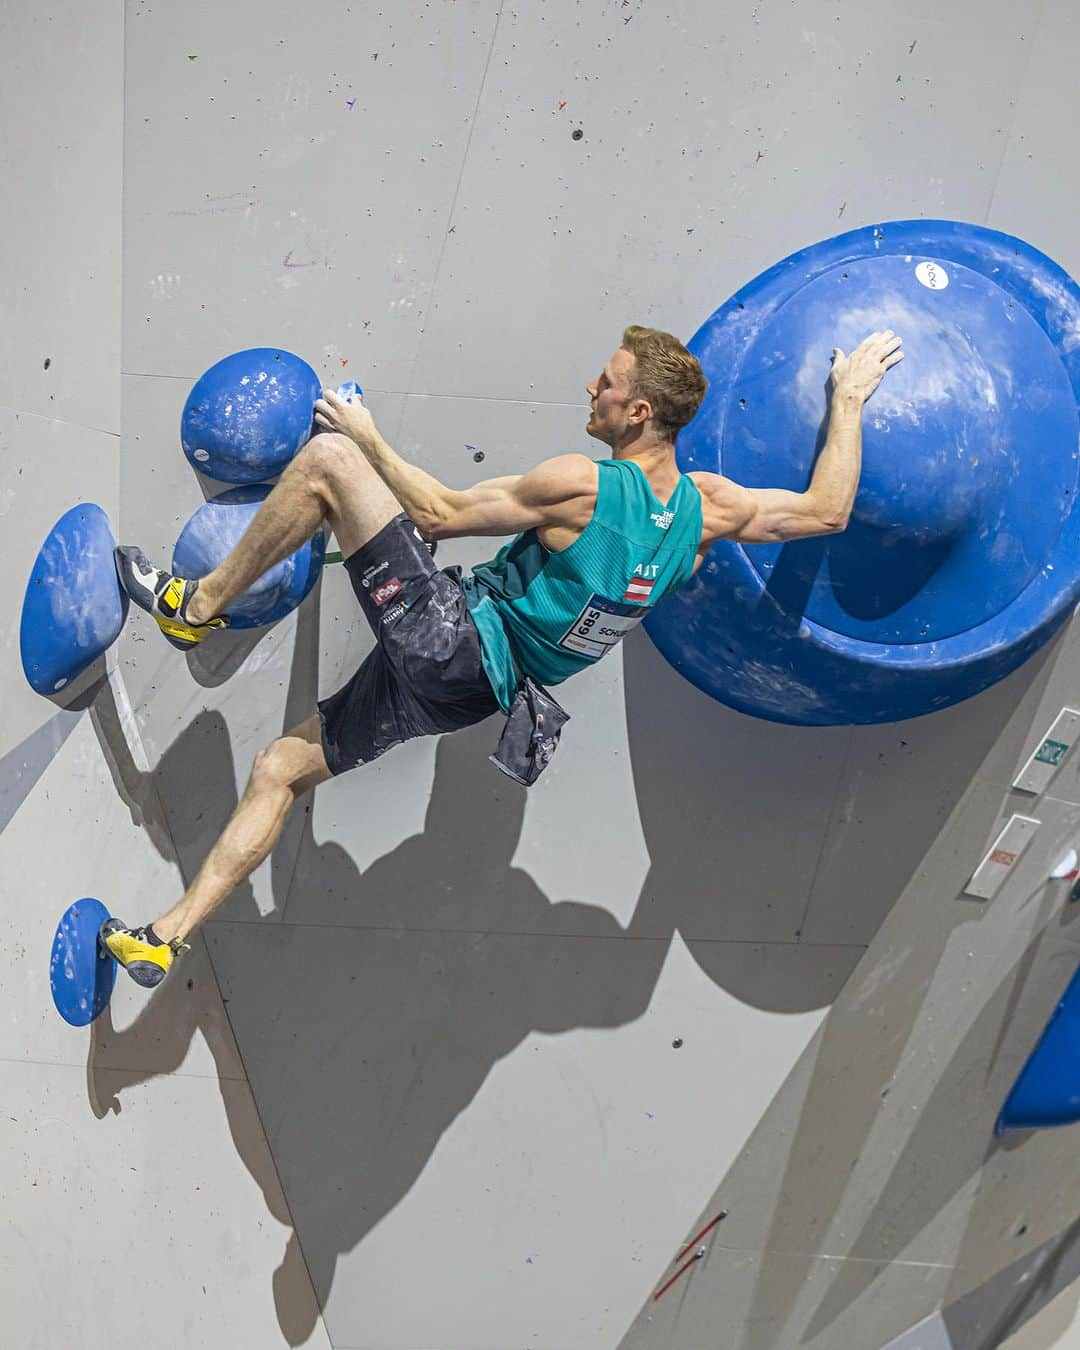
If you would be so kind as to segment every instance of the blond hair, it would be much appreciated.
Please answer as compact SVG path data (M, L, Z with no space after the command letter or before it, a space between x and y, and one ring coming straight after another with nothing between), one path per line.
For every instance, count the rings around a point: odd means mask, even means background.
M674 442L678 433L696 414L709 388L699 362L673 334L632 324L624 332L621 345L635 357L635 368L631 380L631 396L646 399L653 408L653 426L659 435Z

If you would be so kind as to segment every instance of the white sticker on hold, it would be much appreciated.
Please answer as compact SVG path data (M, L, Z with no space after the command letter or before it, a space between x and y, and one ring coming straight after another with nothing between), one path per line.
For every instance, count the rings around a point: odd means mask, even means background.
M193 451L193 457L200 462L205 462L211 457L207 450L200 448Z
M54 683L54 691L58 691L66 685L68 681L67 677L62 677Z
M939 263L924 261L918 264L915 269L915 274L920 283L931 290L941 290L947 287L949 283L949 277L947 272Z

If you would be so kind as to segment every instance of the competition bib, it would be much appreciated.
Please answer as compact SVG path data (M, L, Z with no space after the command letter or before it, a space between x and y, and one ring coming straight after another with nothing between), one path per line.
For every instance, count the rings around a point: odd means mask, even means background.
M611 601L594 593L563 637L559 645L566 649L598 659L620 642L626 634L644 619L649 607L645 605Z

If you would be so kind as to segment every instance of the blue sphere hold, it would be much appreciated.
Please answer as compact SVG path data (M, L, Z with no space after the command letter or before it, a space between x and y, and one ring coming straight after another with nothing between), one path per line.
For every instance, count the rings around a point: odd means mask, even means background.
M202 577L218 566L237 544L271 489L269 485L231 489L204 503L193 515L181 532L174 549L172 568L175 574L190 578ZM264 626L277 621L297 607L310 591L319 577L325 559L325 539L320 531L289 556L269 569L226 610L232 628L243 629Z
M826 538L760 546L718 542L692 582L661 606L646 625L659 650L699 688L733 707L771 720L810 725L873 723L915 716L965 699L1011 672L1054 632L1080 597L1080 531L1071 526L1077 496L1080 375L1080 288L1051 260L1017 239L980 227L945 221L912 221L854 231L797 253L763 274L716 311L689 343L711 384L703 408L677 440L682 470L720 472L747 486L806 490L825 431L831 351L849 351L873 330L893 329L904 341L905 359L887 374L863 410L863 473L848 529Z
M186 402L181 419L181 440L185 455L195 468L219 481L244 484L264 482L277 476L313 433L314 405L323 392L315 371L299 357L277 348L257 348L236 353L216 363L197 381Z

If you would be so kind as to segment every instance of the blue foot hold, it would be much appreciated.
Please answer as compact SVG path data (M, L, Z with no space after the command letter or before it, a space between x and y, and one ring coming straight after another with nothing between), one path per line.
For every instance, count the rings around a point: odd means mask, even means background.
M106 513L94 503L82 503L70 510L53 526L36 559L24 596L20 628L20 651L25 675L33 691L46 696L59 692L89 666L117 639L127 615L129 601L118 584L113 557L114 539Z
M230 489L205 502L185 525L174 548L171 570L178 575L193 578L203 577L219 565L240 540L271 490L270 484L258 484ZM325 554L325 538L320 532L266 572L226 610L232 629L244 629L264 626L277 622L298 606L314 586L321 572Z
M73 903L63 915L55 932L50 963L50 984L55 1007L63 1019L73 1026L85 1026L91 1023L109 1003L116 978L116 962L108 953L104 953L98 943L98 932L103 922L110 917L108 910L96 899L84 898Z

